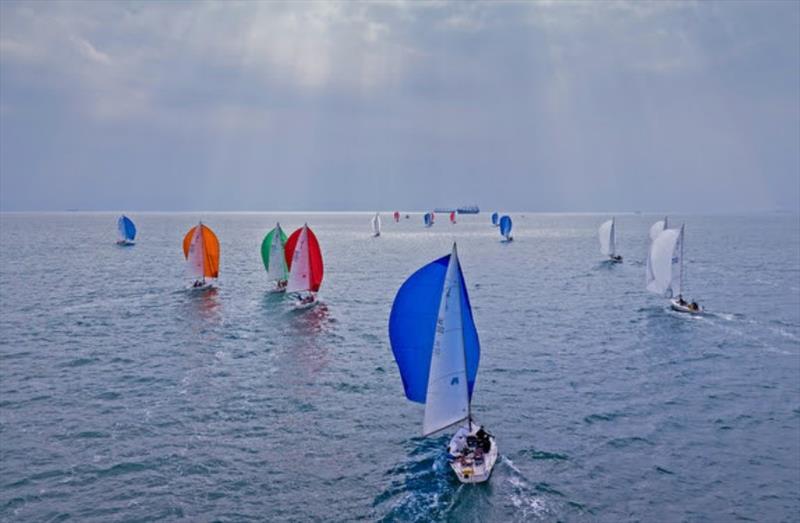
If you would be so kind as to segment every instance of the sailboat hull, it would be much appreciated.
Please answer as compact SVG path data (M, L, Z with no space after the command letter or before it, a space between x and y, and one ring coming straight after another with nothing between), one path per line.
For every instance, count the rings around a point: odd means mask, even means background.
M131 240L118 240L116 243L116 245L123 246L131 246L135 245L135 241Z
M489 436L491 446L489 451L476 458L475 453L464 454L453 456L451 455L450 465L460 482L469 484L486 482L490 477L493 469L498 457L498 450L496 441L494 436ZM474 437L480 426L472 422L469 435ZM455 448L458 434L453 436L448 448Z
M313 300L307 302L302 300L303 295L296 295L297 300L292 306L292 310L299 311L306 310L312 308L318 304L318 300L315 295L311 294Z
M215 288L215 286L212 282L208 281L201 284L203 285L195 286L193 285L187 288L188 291L193 292L200 292L209 290Z
M677 312L692 314L703 314L703 309L704 308L700 307L696 310L690 308L686 306L680 304L677 299L671 299L670 301L671 309Z

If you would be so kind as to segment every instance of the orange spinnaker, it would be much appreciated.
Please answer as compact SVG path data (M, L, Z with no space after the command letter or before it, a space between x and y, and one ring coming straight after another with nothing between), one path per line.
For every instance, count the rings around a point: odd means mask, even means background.
M183 243L184 258L188 258L189 249L196 227L201 227L201 241L203 241L204 263L204 277L218 278L219 268L220 249L218 239L213 231L207 226L201 224L190 229L184 238Z

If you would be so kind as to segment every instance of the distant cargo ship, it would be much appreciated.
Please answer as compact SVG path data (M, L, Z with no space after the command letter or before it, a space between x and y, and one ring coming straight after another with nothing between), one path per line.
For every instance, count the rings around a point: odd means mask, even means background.
M460 214L478 214L480 211L478 206L477 205L474 205L470 206L459 207L456 211Z

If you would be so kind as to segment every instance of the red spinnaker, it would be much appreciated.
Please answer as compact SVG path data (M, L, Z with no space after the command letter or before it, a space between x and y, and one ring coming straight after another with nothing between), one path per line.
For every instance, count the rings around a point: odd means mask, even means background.
M309 258L311 274L310 280L311 284L311 291L316 292L319 290L323 279L323 259L317 238L311 229L304 225L307 229L307 236L308 240L307 244L309 251ZM290 235L284 246L284 252L288 270L291 271L291 267L293 258L294 251L303 228L299 228Z

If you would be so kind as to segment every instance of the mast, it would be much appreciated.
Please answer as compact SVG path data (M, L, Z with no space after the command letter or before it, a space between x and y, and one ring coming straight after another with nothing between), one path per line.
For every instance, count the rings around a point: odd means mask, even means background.
M466 382L467 402L467 408L468 414L467 419L468 423L467 425L468 431L471 431L471 425L472 421L471 412L471 399L469 387L467 363L466 345L464 340L463 323L459 329L461 341L461 347L464 357L464 369ZM454 241L452 259L455 259L456 267L458 271L458 300L460 316L460 321L463 317L462 300L462 274L460 268L460 263L458 259L456 243Z
M682 224L681 229L680 237L681 245L681 276L680 280L681 288L681 296L684 289L684 240L685 242L684 234L684 230L685 224Z

